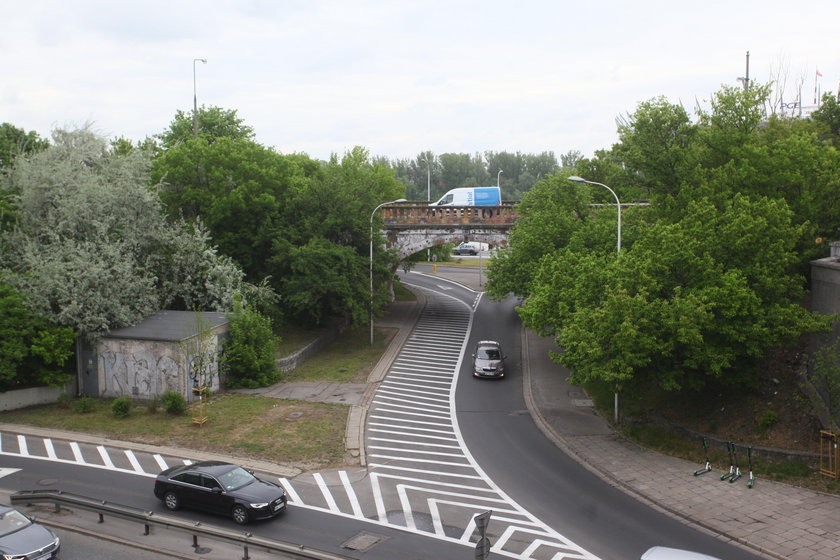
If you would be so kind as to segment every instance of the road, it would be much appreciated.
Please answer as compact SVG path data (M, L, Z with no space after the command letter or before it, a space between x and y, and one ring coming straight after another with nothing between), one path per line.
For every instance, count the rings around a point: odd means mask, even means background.
M500 341L508 357L510 372L505 380L472 379L468 358L462 362L457 386L455 404L461 435L471 455L490 479L508 496L529 513L590 553L603 559L638 558L649 547L662 544L694 550L702 550L726 559L757 559L757 556L693 529L678 521L630 498L619 490L604 482L561 451L539 431L528 413L523 394L520 323L514 309L516 301L513 297L497 303L482 297L475 310L467 348L482 339L494 339ZM440 290L440 278L411 274L404 281ZM466 304L474 300L474 292L446 289L446 295L461 297ZM558 367L544 359L537 367Z

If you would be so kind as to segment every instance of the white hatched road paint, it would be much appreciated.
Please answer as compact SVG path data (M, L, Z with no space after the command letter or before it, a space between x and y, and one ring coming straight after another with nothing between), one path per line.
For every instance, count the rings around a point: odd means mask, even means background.
M488 532L494 553L513 558L544 560L584 559L597 560L595 556L561 535L520 506L493 482L473 459L461 435L455 413L455 387L472 324L472 312L479 303L480 293L470 306L444 293L427 291L427 306L380 386L369 408L365 433L368 468L367 476L351 485L346 472L301 475L293 480L281 479L293 502L300 507L335 512L339 508L341 515L364 519L472 546L479 540L474 517L488 510L492 511ZM373 501L354 501L356 495L371 496ZM349 501L338 500L346 492L354 497ZM335 498L327 497L329 491Z
M444 293L427 291L427 304L416 325L379 388L369 409L366 442L369 473L353 483L345 470L303 474L293 480L279 478L291 505L394 527L473 547L478 539L474 516L492 510L488 533L494 554L515 558L541 560L599 560L528 512L500 489L475 462L461 435L455 413L455 386L472 324L472 312L481 300L478 293L471 307ZM110 470L149 477L174 464L191 464L189 459L23 435L0 433L0 455L19 456ZM0 476L14 473L15 469L0 469Z

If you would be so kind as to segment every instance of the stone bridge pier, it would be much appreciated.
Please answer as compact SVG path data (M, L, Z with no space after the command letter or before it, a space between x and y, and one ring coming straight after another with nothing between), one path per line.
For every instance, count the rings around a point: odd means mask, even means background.
M382 215L388 246L396 251L401 260L419 251L445 243L459 243L463 241L472 241L501 246L507 245L510 229L516 220L517 214L512 204L477 207L429 206L425 204L407 202L382 207Z

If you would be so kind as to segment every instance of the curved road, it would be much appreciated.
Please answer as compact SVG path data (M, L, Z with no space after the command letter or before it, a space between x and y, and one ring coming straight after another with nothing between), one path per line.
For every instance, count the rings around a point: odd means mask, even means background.
M727 559L755 559L759 557L692 528L673 518L638 502L602 480L564 453L541 433L528 413L523 393L521 324L514 310L516 301L513 297L497 303L482 297L475 310L466 355L477 340L494 339L502 343L508 358L509 375L503 380L473 379L468 356L463 361L458 380L455 403L461 435L472 456L494 483L527 511L593 555L604 559L637 558L650 546L663 545L701 551ZM431 289L440 289L441 279L412 274L404 278L405 282ZM459 296L465 303L475 300L475 292L446 289L446 296ZM538 367L547 367L545 359ZM530 361L539 357L527 356Z

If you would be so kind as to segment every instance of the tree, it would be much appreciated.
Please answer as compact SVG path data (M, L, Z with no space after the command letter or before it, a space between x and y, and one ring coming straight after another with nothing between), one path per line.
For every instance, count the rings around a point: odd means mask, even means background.
M236 110L223 109L215 106L207 107L203 105L198 109L199 138L211 144L221 138L227 138L235 140L252 140L254 136L253 128L244 124L244 120L238 117ZM191 111L186 112L178 110L171 124L169 129L159 135L163 150L170 149L178 144L194 138L193 115Z
M243 287L242 273L209 248L193 240L183 243L185 237L194 236L182 224L167 222L155 190L149 187L149 154L143 150L132 150L124 154L111 153L105 140L86 129L53 131L53 146L24 160L18 160L8 175L8 187L18 198L19 220L15 228L3 236L2 266L7 269L7 280L25 296L28 305L35 314L47 317L56 325L68 326L93 339L111 329L134 324L146 316L179 300L210 309L224 309L230 306L232 295ZM187 272L177 268L188 261L195 265ZM186 248L194 253L185 259L178 250Z
M656 192L670 194L678 192L681 182L685 180L686 173L693 164L692 150L697 128L691 122L687 113L682 106L669 103L662 96L639 104L634 114L624 119L618 128L620 143L617 150L631 170L641 175L640 179Z
M296 190L303 189L308 179L306 174L318 172L299 156L283 156L248 139L223 137L210 144L204 138L186 140L160 154L152 161L151 178L153 182L162 182L160 196L171 218L182 216L190 223L200 219L209 232L213 243L218 246L221 253L234 259L243 268L249 281L257 282L272 274L268 264L273 245L285 226L283 219L286 205Z
M836 96L831 91L822 95L820 107L811 114L811 119L818 123L822 124L827 130L827 134L835 146L840 142L840 97Z
M346 317L356 324L365 324L369 318L370 295L368 291L370 229L373 224L374 248L382 247L379 216L370 214L380 203L402 197L403 189L388 168L372 161L366 150L357 147L346 153L340 160L336 154L311 179L292 191L281 221L284 226L283 235L274 242L271 261L272 278L288 310L300 320L318 324L330 317ZM386 303L385 296L389 292L376 287L389 283L397 263L391 254L375 249L373 262L374 296L374 314Z
M45 149L49 146L49 142L40 138L38 134L33 131L27 132L14 126L7 122L0 124L0 169L11 167L18 155L36 153Z
M713 379L723 384L748 385L755 379L754 361L770 346L787 343L804 333L824 330L828 319L808 312L798 304L802 293L802 278L791 272L797 260L793 248L799 230L784 202L739 196L714 203L707 199L695 201L681 220L671 223L662 220L639 232L634 243L619 258L568 248L541 260L531 295L521 311L526 325L554 334L564 354L554 357L572 370L575 382L599 380L628 389L655 384L666 390L701 387Z
M25 299L11 286L0 283L0 392L22 387L47 385L59 386L70 380L74 338L73 330L66 327L58 327L49 323L45 318L34 315L25 304Z
M510 234L509 248L494 254L487 270L488 281L485 290L492 299L501 299L512 293L521 297L528 297L532 291L532 283L542 257L569 243L574 231L581 226L581 221L588 211L586 205L588 190L573 187L565 176L553 175L539 182L525 195L518 208L520 217Z

